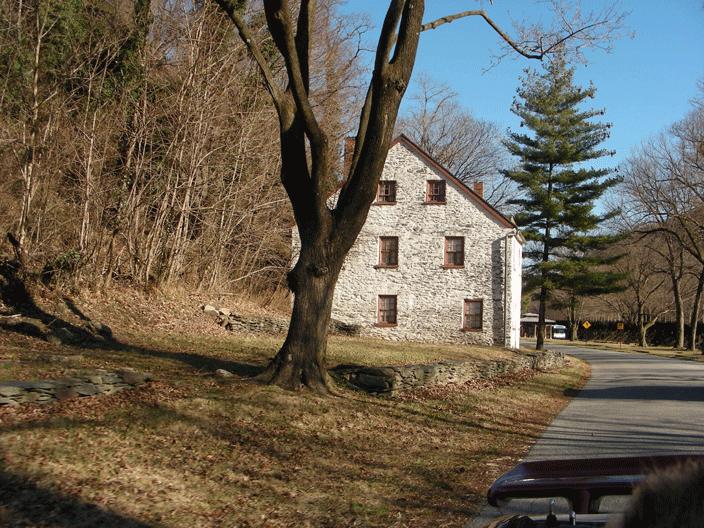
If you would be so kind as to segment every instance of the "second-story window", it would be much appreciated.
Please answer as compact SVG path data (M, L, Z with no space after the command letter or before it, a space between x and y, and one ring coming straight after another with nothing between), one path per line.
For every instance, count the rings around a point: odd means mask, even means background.
M426 203L438 204L442 204L446 203L446 185L444 180L427 180Z
M397 267L398 263L398 237L379 237L379 258L378 267Z
M464 266L464 237L445 237L445 256L444 263L445 267L459 268Z
M381 180L378 185L377 197L376 204L396 204L396 181L386 180Z

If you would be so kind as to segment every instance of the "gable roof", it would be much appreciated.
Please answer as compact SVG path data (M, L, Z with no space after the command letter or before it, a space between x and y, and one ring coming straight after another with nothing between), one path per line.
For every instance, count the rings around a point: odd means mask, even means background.
M398 144L402 145L421 159L424 163L437 172L443 177L450 181L478 207L501 225L508 228L518 228L515 224L464 183L456 177L447 169L440 164L418 145L402 133L392 141L389 149Z

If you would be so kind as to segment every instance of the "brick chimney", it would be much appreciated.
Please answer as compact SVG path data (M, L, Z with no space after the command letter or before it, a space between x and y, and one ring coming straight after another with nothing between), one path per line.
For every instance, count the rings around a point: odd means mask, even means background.
M475 181L473 184L473 188L474 192L480 196L482 199L484 196L484 185L483 181Z
M343 170L343 178L347 178L349 176L356 143L356 136L347 136L344 141L344 147Z

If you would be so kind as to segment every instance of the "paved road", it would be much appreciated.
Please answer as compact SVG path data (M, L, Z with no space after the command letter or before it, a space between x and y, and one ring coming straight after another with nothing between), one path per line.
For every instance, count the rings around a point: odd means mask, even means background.
M643 354L550 345L550 349L563 351L590 362L593 374L587 384L555 420L529 453L527 460L559 458L599 457L697 452L704 452L704 363L660 358ZM488 506L481 517L490 517L496 511ZM481 522L473 522L468 526L482 526Z

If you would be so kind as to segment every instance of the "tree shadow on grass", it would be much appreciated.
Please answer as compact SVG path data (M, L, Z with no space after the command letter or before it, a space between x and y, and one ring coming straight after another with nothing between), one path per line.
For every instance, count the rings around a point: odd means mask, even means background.
M61 492L38 484L27 478L7 471L0 462L0 525L4 527L21 526L51 526L57 528L156 528L161 525L145 523Z
M255 376L263 371L264 365L242 363L195 353L173 352L124 343L114 338L110 329L105 325L93 321L82 312L70 298L64 296L63 300L69 310L77 316L84 324L79 326L47 312L38 306L20 274L17 264L10 261L0 261L0 299L11 314L0 318L0 330L45 340L56 339L63 345L86 350L99 351L114 351L180 362L199 370L208 370L225 369L239 376L247 378Z

